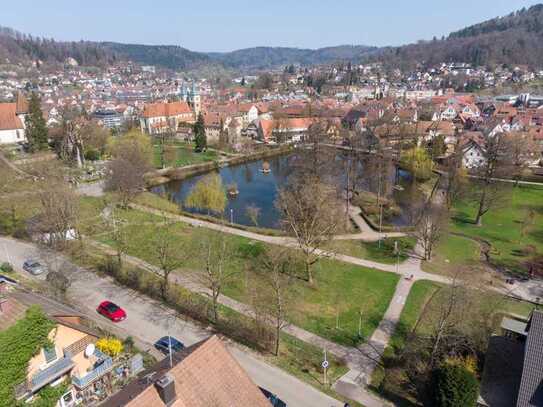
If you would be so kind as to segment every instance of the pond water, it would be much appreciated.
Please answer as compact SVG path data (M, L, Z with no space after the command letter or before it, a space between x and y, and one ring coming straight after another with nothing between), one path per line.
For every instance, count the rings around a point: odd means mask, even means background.
M295 169L295 161L300 158L295 154L291 154L222 168L218 172L225 187L231 184L236 183L239 194L234 197L229 197L225 211L222 215L226 220L239 224L249 226L255 226L247 214L247 206L253 206L259 208L258 226L268 228L280 228L280 214L275 204L279 188L284 185ZM203 213L184 206L183 202L194 186L206 174L202 174L180 181L174 181L152 188L152 192L168 197L179 204L184 211L195 213ZM398 175L400 185L405 186L403 191L394 191L393 196L402 208L403 197L410 186L410 175L404 171L399 170L397 175L393 168L389 177L394 178ZM387 220L387 223L400 226L407 224L407 217L402 213ZM363 189L372 190L371 182L362 180L361 185ZM344 175L338 174L336 185L345 185ZM264 162L269 163L270 172L266 173L262 171ZM342 156L338 155L335 161L342 161Z

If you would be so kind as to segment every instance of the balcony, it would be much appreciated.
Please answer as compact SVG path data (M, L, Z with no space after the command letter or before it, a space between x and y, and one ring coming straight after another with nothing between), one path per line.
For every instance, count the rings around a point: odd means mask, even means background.
M92 383L113 369L113 360L108 356L96 349L94 353L98 360L95 368L83 376L82 377L74 376L72 378L72 383L79 389L84 389Z

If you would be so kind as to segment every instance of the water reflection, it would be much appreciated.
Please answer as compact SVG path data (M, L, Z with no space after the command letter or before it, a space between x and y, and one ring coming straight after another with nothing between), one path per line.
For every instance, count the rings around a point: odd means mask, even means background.
M228 198L228 202L223 217L228 220L232 216L235 223L251 226L255 226L247 213L247 207L252 206L260 209L258 221L258 226L269 228L278 228L280 224L280 214L275 204L279 188L285 184L296 168L296 162L299 158L296 154L292 154L228 167L221 168L218 172L225 187L235 183L239 191L237 196ZM403 225L408 224L408 210L407 203L412 199L411 180L410 174L391 165L386 171L391 186L397 182L402 185L403 190L389 189L388 194L396 200L403 212L386 221L395 225ZM194 213L199 211L183 206L184 200L193 187L206 174L193 177L183 181L174 181L152 188L153 192L167 196L177 203L186 211ZM369 176L364 167L370 164L358 162L351 167L349 185L354 183L364 190L376 192L378 187L375 176ZM339 154L335 158L336 170L329 173L330 182L338 186L338 193L342 194L347 184L347 158ZM266 174L263 170L263 162L268 162L271 171Z

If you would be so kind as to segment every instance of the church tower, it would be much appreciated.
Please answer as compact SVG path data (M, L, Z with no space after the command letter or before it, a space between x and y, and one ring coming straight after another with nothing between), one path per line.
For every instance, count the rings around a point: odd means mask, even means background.
M191 97L191 104L196 116L198 116L201 111L201 97L198 89L194 82L193 82L192 86Z

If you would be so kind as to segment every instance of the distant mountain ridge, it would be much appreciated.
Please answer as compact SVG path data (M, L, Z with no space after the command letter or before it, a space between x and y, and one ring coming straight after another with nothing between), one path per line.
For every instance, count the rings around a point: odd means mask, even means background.
M268 69L292 64L309 65L332 63L337 61L366 62L379 61L391 66L409 69L420 63L431 65L442 62L469 62L475 65L521 64L543 67L543 3L511 13L507 16L495 18L451 33L446 37L397 47L385 47L381 48L359 45L345 45L315 49L280 47L256 47L227 52L214 52L208 53L192 51L180 46L160 45L123 44L114 42L60 42L28 36L8 28L0 27L0 63L6 60L13 62L37 60L53 63L63 63L68 56L76 59L80 64L102 66L121 60L130 60L143 65L154 65L176 70L186 70L209 65L215 65L236 69Z
M464 28L450 34L445 38L411 44L398 47L388 47L380 49L376 55L370 56L370 60L378 60L393 66L409 68L421 62L430 65L447 61L467 62L477 65L521 64L539 67L543 66L543 4L538 4L527 9L523 8L506 16L496 18Z

